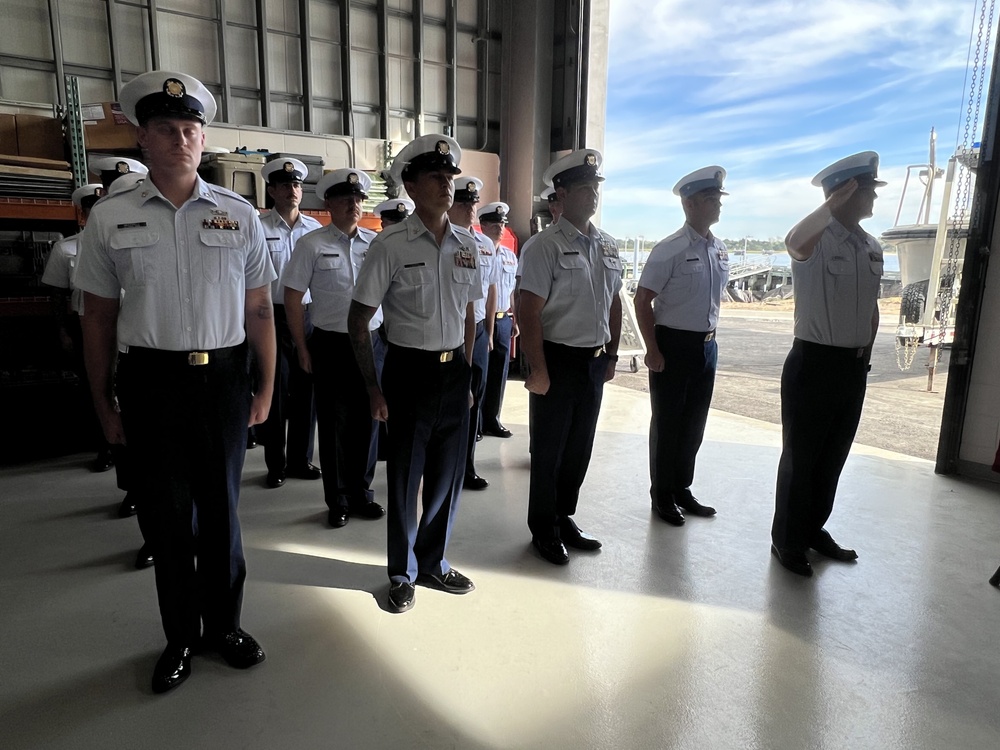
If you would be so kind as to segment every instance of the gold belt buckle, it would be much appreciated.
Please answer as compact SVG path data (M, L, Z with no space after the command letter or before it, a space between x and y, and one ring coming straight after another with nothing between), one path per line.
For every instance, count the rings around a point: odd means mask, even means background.
M708 333L707 333L704 340L706 343L711 341L713 340L715 336L715 332L713 331Z
M207 365L209 361L209 356L208 352L202 351L192 352L188 353L188 365L195 366Z
M496 318L498 319L502 319L506 316L506 312L497 312L496 314Z
M603 347L600 347L595 349L593 356L595 358L599 357L603 352Z
M441 352L439 356L439 363L446 363L452 361L454 356L454 351L447 351L445 352Z

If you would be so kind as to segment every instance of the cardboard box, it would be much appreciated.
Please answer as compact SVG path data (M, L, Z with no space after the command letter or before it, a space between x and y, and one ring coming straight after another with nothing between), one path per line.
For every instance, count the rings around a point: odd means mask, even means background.
M84 124L84 139L86 150L104 150L137 149L136 127L128 121L117 102L106 102L94 104L85 104L82 108Z
M15 118L17 134L19 155L43 159L66 160L66 146L61 121L48 117L35 115L17 114Z
M0 153L11 155L19 155L15 116L12 114L0 114Z

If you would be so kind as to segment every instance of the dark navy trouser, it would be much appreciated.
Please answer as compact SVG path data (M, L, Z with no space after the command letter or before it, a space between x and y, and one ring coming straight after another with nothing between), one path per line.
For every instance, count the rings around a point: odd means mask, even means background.
M452 352L450 361L442 362L442 353L405 348L390 344L386 353L382 379L382 388L388 409L387 498L387 550L389 579L395 582L414 582L419 573L445 574L450 570L445 553L459 504L466 461L466 443L468 439L470 371L462 346ZM418 491L422 481L423 487L421 499L422 513L418 522Z
M116 384L132 470L129 477L130 490L139 492L138 521L155 559L155 578L163 628L169 645L193 647L201 631L213 636L238 629L246 571L237 509L250 409L249 373L247 347L243 345L210 351L208 365L190 365L187 353L133 348L119 356Z
M596 348L576 348L544 341L543 347L550 383L549 391L545 395L529 394L530 422L531 466L528 511L528 525L534 538L558 538L560 519L575 514L580 490L588 468L594 441L609 358L602 353L595 356Z
M785 361L781 379L782 451L778 466L772 539L777 548L803 552L814 543L832 512L837 486L859 424L867 384L867 368L861 349L832 347L796 339Z

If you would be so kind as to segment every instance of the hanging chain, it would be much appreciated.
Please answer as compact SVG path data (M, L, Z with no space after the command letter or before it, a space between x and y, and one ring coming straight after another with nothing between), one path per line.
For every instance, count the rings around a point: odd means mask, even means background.
M911 368L920 344L920 337L916 335L906 336L897 336L895 340L895 351L898 370L905 372Z
M947 225L948 240L947 261L941 277L941 283L937 293L938 325L938 344L945 344L947 331L951 327L954 307L957 302L957 294L960 287L959 264L964 254L965 241L971 227L978 223L979 213L969 219L967 215L972 201L971 177L979 157L974 148L981 110L982 96L986 77L985 70L990 45L995 6L995 0L990 1L987 21L987 3L983 0L979 16L979 24L962 141L956 151L962 158L958 160L959 175L956 182L953 219Z

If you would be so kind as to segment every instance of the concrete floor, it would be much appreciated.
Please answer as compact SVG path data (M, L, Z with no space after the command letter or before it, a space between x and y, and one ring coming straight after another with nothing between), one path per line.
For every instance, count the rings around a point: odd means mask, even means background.
M0 748L879 748L994 748L1000 746L1000 593L986 583L1000 561L998 486L934 476L930 462L858 445L848 462L830 529L837 539L860 550L858 565L818 561L814 579L800 579L779 568L768 554L774 478L780 443L778 426L713 411L694 487L697 496L720 509L715 520L693 519L678 530L650 517L646 465L647 396L609 385L595 452L577 520L606 544L600 553L577 553L564 569L544 563L529 549L525 518L528 471L525 391L512 381L504 417L515 438L480 442L477 465L493 486L464 496L448 558L478 586L465 598L418 588L416 608L402 616L385 612L384 522L355 520L339 531L326 528L319 484L292 480L281 490L265 490L262 449L248 452L241 512L249 570L242 621L268 651L265 664L243 673L213 657L195 657L191 680L165 697L151 694L149 676L163 645L151 573L130 568L140 538L134 519L118 520L113 474L89 474L86 454L0 472ZM377 491L384 496L384 472L379 468Z

